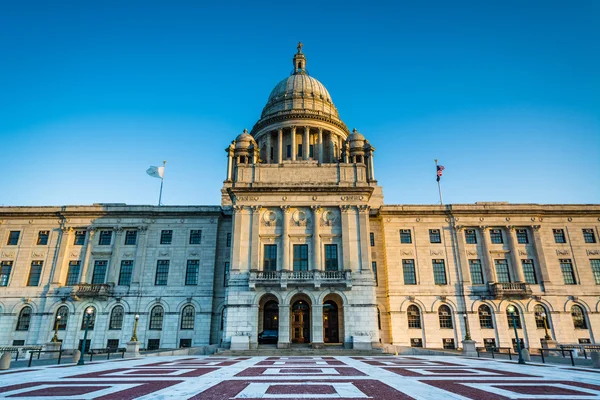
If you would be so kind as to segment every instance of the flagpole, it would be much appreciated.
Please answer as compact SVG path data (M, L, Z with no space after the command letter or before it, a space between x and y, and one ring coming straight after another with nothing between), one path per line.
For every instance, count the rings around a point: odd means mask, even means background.
M439 174L437 177L438 193L439 191L440 204L443 205L442 194L440 180ZM436 164L436 175L438 171L438 159L434 159L434 160Z
M161 179L161 184L160 188L159 197L158 206L161 206L162 192L163 188L164 174L164 168L166 165L166 160L163 160L163 173Z

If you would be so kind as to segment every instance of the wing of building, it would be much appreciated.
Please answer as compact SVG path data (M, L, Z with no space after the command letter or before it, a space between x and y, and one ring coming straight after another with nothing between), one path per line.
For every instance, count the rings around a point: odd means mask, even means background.
M358 130L348 131L324 85L308 73L301 45L293 58L293 73L274 87L259 119L250 132L244 131L225 149L228 159L220 206L131 206L123 204L53 207L0 207L0 346L45 344L56 334L66 349L80 346L85 326L84 310L91 310L88 339L92 348L121 347L130 339L138 315L137 336L143 348L154 349L248 342L251 347L270 341L282 348L295 344L340 344L350 348L368 348L386 343L435 348L456 348L468 333L479 346L513 346L516 330L526 346L537 349L544 338L564 343L593 343L600 328L600 284L599 205L543 205L494 202L457 205L386 205L374 171L374 147ZM509 306L515 306L513 315L506 314Z

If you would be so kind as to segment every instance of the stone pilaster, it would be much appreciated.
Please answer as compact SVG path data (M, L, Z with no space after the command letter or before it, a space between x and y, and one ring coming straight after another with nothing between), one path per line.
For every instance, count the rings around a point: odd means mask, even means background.
M289 263L289 248L290 244L289 237L289 220L290 206L281 206L282 222L282 258L281 256L282 262L280 269L287 270L291 270ZM281 325L281 318L280 323ZM289 337L288 340L289 343Z
M321 348L324 342L323 335L323 304L313 304L311 308L312 314L312 348Z
M82 249L83 257L81 257L81 268L80 283L87 283L89 279L88 280L89 263L90 259L91 249L93 245L93 239L96 232L96 228L89 227L87 232L85 244L84 248Z
M67 269L69 261L70 255L70 249L73 243L73 227L62 227L59 240L60 240L60 246L58 252L59 252L57 265L52 278L52 284L59 285L63 279L63 275Z
M344 270L352 270L352 263L350 249L350 240L349 236L351 233L349 227L349 213L352 206L346 205L340 206L341 214L342 238L342 264Z
M260 215L261 205L255 205L251 207L252 215L251 238L250 258L251 262L250 269L253 270L258 270L260 262L259 257L259 253L260 238L259 234L260 226Z
M542 239L539 231L541 227L540 225L534 225L532 227L534 243L536 255L537 263L538 264L541 276L541 281L544 285L551 282L550 277L544 252Z
M462 282L466 285L470 285L471 283L470 268L468 260L466 256L466 246L464 234L464 226L455 226L454 228L457 240L458 260L460 265L461 277Z
M113 243L113 248L111 257L108 266L106 281L108 283L116 283L116 279L118 267L119 251L121 246L122 240L123 228L118 226L115 230L115 239Z
M321 263L321 246L319 234L320 232L320 223L321 207L317 205L311 207L313 213L312 220L313 229L312 235L313 261L312 270L323 270Z
M277 348L286 348L290 347L290 311L290 305L285 305L279 304L279 334Z
M372 272L371 265L371 258L369 245L370 241L369 212L369 206L365 205L358 205L359 223L359 235L360 239L359 241L361 260L360 264L360 268L361 272Z
M515 282L525 282L523 271L519 261L516 236L515 227L513 226L506 226L507 231L508 241L510 253L510 257L512 265L512 269Z
M489 226L479 226L482 242L482 247L484 268L486 280L488 283L496 283L495 271L493 261L490 254L490 248L491 246L489 234Z
M138 236L135 259L133 266L132 277L132 283L137 284L142 284L141 279L143 270L144 270L146 258L146 250L148 233L147 231L149 226L145 225L138 228Z

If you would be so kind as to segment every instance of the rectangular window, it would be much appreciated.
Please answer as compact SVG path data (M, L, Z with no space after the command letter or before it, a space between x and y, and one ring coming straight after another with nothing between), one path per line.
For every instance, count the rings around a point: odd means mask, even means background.
M199 272L199 260L188 260L187 263L186 273L185 280L185 285L196 285L198 284Z
M264 245L263 266L263 271L277 271L277 245Z
M496 274L497 281L500 283L510 283L511 281L508 264L506 259L495 259L494 262L495 262Z
M13 262L14 261L2 261L0 264L0 286L8 286L8 284L12 268Z
M291 145L287 145L286 150L286 156L289 160L291 157Z
M518 244L528 244L528 237L527 230L525 229L516 229L516 233L517 241Z
M324 246L325 252L325 271L338 271L338 261L337 244L327 244Z
M25 345L25 341L23 340L13 340L12 345L15 346L23 346Z
M434 283L437 285L446 285L447 283L446 273L445 268L445 264L444 260L440 259L436 259L438 260L432 260L434 277Z
M43 263L43 261L32 261L29 275L28 279L27 286L38 286L40 281Z
M179 344L179 348L188 348L192 346L192 339L180 339Z
M572 285L577 284L573 266L571 260L569 259L561 259L560 262L561 271L563 276L564 282L564 284L568 285Z
M562 229L553 229L553 233L555 241L555 243L566 243L566 239L565 237L564 230Z
M417 283L416 277L416 273L414 261L413 259L406 259L402 261L403 266L403 270L404 284L407 285L416 285Z
M7 245L15 245L15 247L18 243L20 235L20 231L10 231L7 243Z
M137 231L133 230L127 230L125 234L125 240L124 245L128 245L135 246L137 242Z
M302 151L303 147L302 144L298 144L297 147L297 158L302 158L303 153Z
M453 338L444 338L443 341L443 348L446 349L452 349L452 350L456 349L455 343Z
M160 244L165 245L169 245L172 243L173 231L171 230L163 230L161 231Z
M599 285L600 283L600 259L591 259L590 262L595 282L595 284Z
M157 262L157 266L155 280L155 285L167 285L168 280L168 276L170 261L168 260L158 260Z
M403 244L408 244L412 243L411 233L410 229L401 229L400 232L400 242Z
M189 244L201 244L201 239L202 231L200 230L191 230L190 233Z
M49 231L39 231L38 234L37 243L35 244L40 245L48 245Z
M131 284L131 281L133 269L133 261L131 260L122 260L120 270L118 284L121 285L127 286Z
M82 230L77 230L79 231L75 231L74 238L74 245L84 245L86 236L86 231Z
M491 244L502 244L503 242L502 231L499 229L490 229L490 238Z
M231 247L231 233L227 233L226 240L226 247Z
M227 283L229 275L230 264L229 262L225 262L224 267L224 285L225 287L228 285Z
M309 156L310 158L314 158L314 145L310 145L309 148Z
M107 348L111 350L112 351L116 351L118 348L119 343L119 339L108 339L107 342Z
M481 261L478 259L470 259L469 262L471 278L473 284L484 284L484 281L482 268Z
M370 234L370 246L373 247L375 246L375 239L374 234L372 231Z
M592 229L583 229L584 242L587 243L596 243L596 239L595 237L594 230Z
M104 230L102 231L100 231L98 245L110 245L112 240L112 231Z
M377 267L377 263L374 261L372 261L372 269L375 281L376 281L376 285L378 286L378 282Z
M495 338L484 338L484 347L487 348L494 348L496 347L496 343Z
M440 229L430 229L429 231L430 243L441 243Z
M466 229L465 232L465 238L466 244L477 244L477 238L476 233L474 229Z
M160 339L148 339L147 351L148 350L158 350L160 347Z
M94 268L92 278L92 284L104 284L105 282L106 273L107 267L108 262L105 260L96 260L94 264Z
M415 347L422 348L423 346L422 338L411 338L411 347Z
M66 286L71 286L75 285L79 283L80 267L80 261L70 261L67 275Z
M514 351L517 352L518 350L516 338L512 338L512 343ZM525 349L525 347L524 340L521 338L519 338L519 341L521 349ZM518 326L518 329L520 329L522 328Z
M524 273L525 282L529 284L537 284L537 279L533 262L533 260L529 259L524 259L520 261L522 261L523 275Z
M308 245L293 245L293 271L304 271L308 270Z

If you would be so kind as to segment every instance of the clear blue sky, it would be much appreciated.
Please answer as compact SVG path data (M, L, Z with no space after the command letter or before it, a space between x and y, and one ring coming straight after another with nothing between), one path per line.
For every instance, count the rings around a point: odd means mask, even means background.
M144 174L147 168L167 160L164 194L165 204L220 204L220 190L226 169L225 148L236 135L256 122L272 88L292 70L291 60L299 40L303 41L309 72L326 86L349 129L356 128L376 146L375 171L388 204L436 203L435 157L446 167L442 182L445 203L496 201L551 203L600 203L600 1L429 1L409 2L327 1L251 2L205 1L4 1L0 2L0 142L4 172L0 181L0 205L54 205L123 202L130 204L156 204L160 181Z

